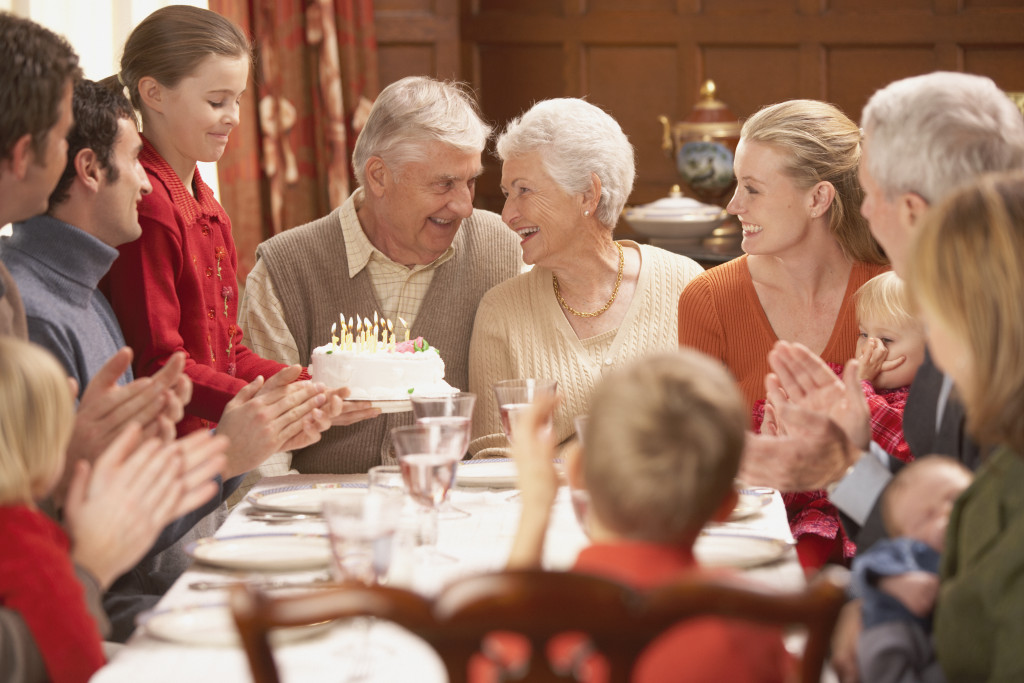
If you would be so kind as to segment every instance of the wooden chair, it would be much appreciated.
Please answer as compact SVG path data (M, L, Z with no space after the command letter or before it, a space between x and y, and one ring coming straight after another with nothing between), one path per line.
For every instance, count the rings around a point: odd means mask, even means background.
M250 586L234 587L229 600L256 683L278 683L279 678L267 636L271 628L305 625L338 618L366 615L393 621L426 640L440 654L452 683L466 681L469 660L480 651L485 636L499 630L521 634L530 641L529 669L524 681L575 681L571 672L556 669L546 657L546 645L553 636L569 632L584 632L593 646L608 662L611 681L628 681L635 661L649 643L678 622L696 616L717 615L784 627L805 626L808 639L799 663L799 681L819 681L835 620L845 600L845 576L825 571L802 593L783 593L752 587L737 580L697 578L647 592L639 592L612 581L580 573L532 571L510 571L463 578L431 600L399 588L350 585L299 596L273 598Z

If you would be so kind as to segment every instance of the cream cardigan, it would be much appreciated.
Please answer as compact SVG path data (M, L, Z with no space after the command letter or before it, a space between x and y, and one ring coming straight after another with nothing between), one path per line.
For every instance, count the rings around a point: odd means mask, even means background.
M640 249L641 265L637 286L626 315L600 359L581 342L567 320L553 293L551 271L539 267L495 286L483 297L477 310L469 356L469 390L477 395L470 452L477 458L506 454L508 445L501 429L492 384L503 379L535 377L557 380L561 401L554 418L554 427L559 443L574 434L573 418L588 411L591 391L604 374L633 360L655 352L677 349L678 298L688 282L703 270L689 258L654 247L623 241L621 245Z

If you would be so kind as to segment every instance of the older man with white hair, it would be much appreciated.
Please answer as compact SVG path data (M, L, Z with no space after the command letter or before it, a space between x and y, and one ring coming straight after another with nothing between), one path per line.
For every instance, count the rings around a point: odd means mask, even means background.
M422 336L442 351L448 383L468 390L468 352L474 317L481 297L492 286L521 272L521 254L516 236L505 228L498 215L473 208L476 180L482 172L481 155L492 129L480 117L471 94L459 85L423 77L407 77L382 90L355 145L352 161L359 187L342 206L325 217L275 236L257 248L258 260L248 279L238 316L251 347L263 357L308 366L313 348L330 341L331 326L342 312L347 317L373 318L375 312L393 321L404 319L413 337ZM320 443L293 453L293 464L300 472L361 473L387 459L390 428L411 422L410 413L393 413L327 431Z

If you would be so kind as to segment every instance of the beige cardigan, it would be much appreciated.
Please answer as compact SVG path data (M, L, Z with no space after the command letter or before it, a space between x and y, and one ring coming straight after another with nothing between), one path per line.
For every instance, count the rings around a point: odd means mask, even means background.
M630 306L609 347L600 360L585 348L566 319L554 295L550 270L539 267L494 287L481 300L474 325L469 357L469 388L477 397L470 451L476 458L506 454L508 445L501 429L492 384L503 379L534 377L557 380L561 400L554 419L554 429L560 443L574 434L573 418L588 411L591 391L604 374L633 360L655 352L677 349L678 299L685 285L703 269L689 258L654 247L622 241L623 246L639 247L642 261L638 282Z

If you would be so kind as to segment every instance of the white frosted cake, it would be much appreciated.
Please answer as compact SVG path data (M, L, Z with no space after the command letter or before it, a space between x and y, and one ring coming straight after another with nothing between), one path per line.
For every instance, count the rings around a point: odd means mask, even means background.
M459 391L444 381L445 368L439 352L421 339L413 340L391 345L374 350L344 349L335 344L329 344L313 349L310 368L313 380L331 387L348 387L351 391L349 399L375 401L408 399L412 396L446 396Z

